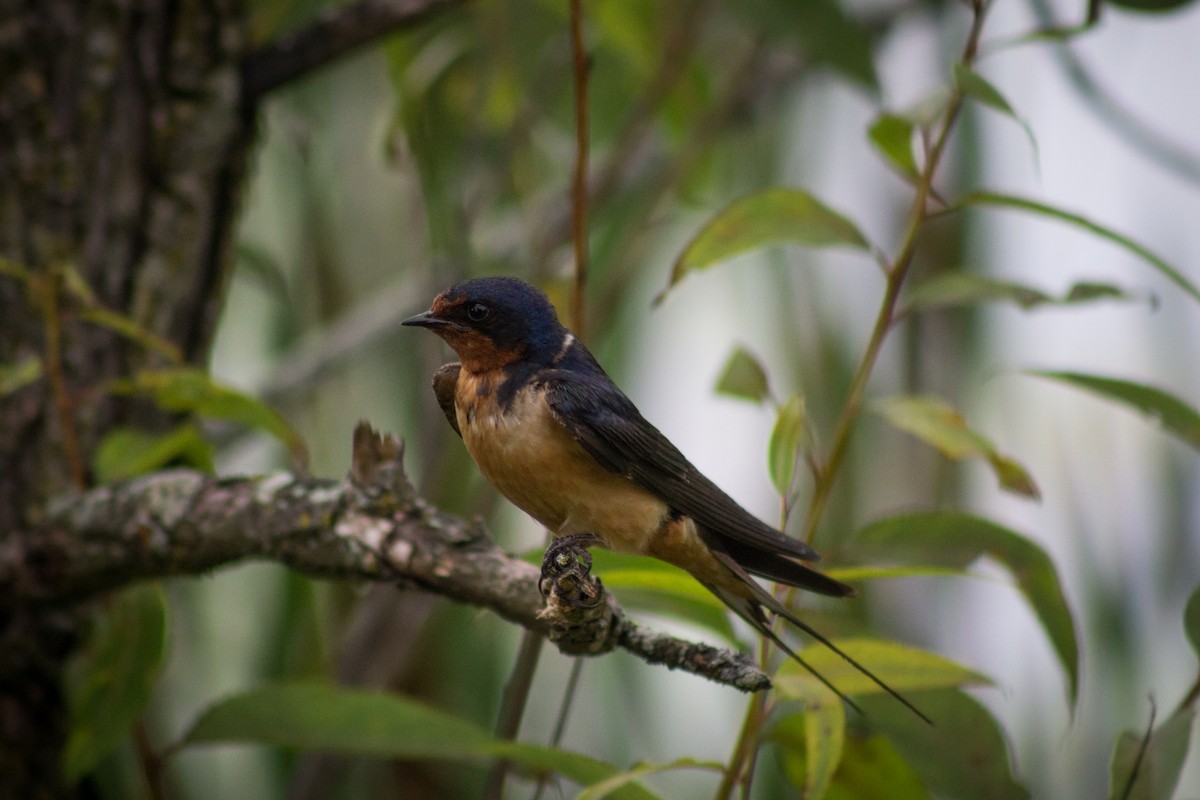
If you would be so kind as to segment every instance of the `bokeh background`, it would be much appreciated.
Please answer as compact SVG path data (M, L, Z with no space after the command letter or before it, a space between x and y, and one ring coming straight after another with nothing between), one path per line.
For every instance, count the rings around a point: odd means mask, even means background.
M1082 652L1081 696L1073 714L1054 653L1006 572L981 562L967 578L910 578L872 583L862 600L885 635L935 650L993 677L996 687L973 692L1004 724L1016 773L1036 798L1104 797L1115 736L1175 707L1197 672L1179 620L1200 573L1198 453L1126 409L1026 373L1030 368L1071 369L1144 381L1192 401L1200 397L1200 307L1130 252L1067 225L1012 211L974 211L937 222L922 239L916 277L959 268L1025 283L1057 296L1080 280L1123 286L1127 299L1023 310L1005 303L914 317L889 340L869 394L937 393L1036 477L1040 503L1002 493L985 463L949 462L916 440L865 416L818 543L836 561L839 538L874 519L908 509L961 508L994 518L1037 541L1051 554L1076 617ZM886 252L899 240L912 191L872 149L865 131L880 109L909 110L946 85L970 18L957 2L861 0L839 3L592 0L584 4L591 65L592 205L588 343L611 375L698 467L765 520L780 515L765 456L773 412L713 391L729 352L741 345L762 359L777 395L803 392L817 433L827 435L873 321L884 286L877 266L861 255L794 248L760 249L688 278L652 307L687 239L731 199L771 186L804 187L852 219ZM362 418L407 440L407 467L428 499L455 513L483 516L499 542L516 553L539 548L544 533L485 486L434 404L428 377L450 354L437 340L397 325L450 283L473 274L515 274L539 284L565 309L571 271L569 188L575 141L566 3L558 0L480 0L357 53L273 96L267 104L240 227L238 261L212 357L213 375L273 403L307 439L315 475L344 475L353 425ZM1107 6L1098 25L1069 41L997 46L1052 20L1081 22L1083 3L994 2L979 67L1029 127L981 106L968 107L937 185L947 197L978 186L1028 196L1072 210L1136 239L1189 276L1200 281L1200 7L1145 14ZM250 565L168 585L173 624L167 668L151 706L152 730L169 739L217 696L279 678L326 677L399 690L491 727L521 632L488 613L389 588L315 583L274 566ZM616 654L586 663L563 746L617 762L728 758L745 708L739 693ZM245 747L183 752L175 760L180 797L433 797L477 794L484 769L319 759ZM548 740L571 664L551 649L542 656L521 738ZM223 442L220 472L260 472L287 466L281 447L244 435ZM322 10L314 0L254 0L257 35L267 38ZM706 796L715 784L709 775L679 773L655 781L669 796ZM790 794L764 751L758 796ZM1200 758L1192 757L1178 796L1200 798ZM698 639L712 634L648 613L647 622Z

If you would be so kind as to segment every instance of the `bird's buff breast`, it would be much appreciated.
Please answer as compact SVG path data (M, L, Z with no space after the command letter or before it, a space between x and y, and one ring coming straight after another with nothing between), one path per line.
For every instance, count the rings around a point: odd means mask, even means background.
M643 554L668 513L666 504L625 477L608 471L595 462L558 422L533 389L520 390L509 407L502 410L495 401L495 391L480 378L461 375L456 392L456 414L464 443L481 472L504 496L557 535L588 532L599 536L610 549Z

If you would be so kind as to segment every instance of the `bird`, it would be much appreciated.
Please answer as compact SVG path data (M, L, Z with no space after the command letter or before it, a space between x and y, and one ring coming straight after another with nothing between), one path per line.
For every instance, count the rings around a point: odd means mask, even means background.
M783 618L843 658L928 723L929 719L913 704L804 621L752 577L758 576L819 594L842 598L855 596L855 589L809 566L820 557L812 547L759 520L706 477L648 420L615 384L582 342L560 322L549 297L528 283L514 277L482 277L459 282L436 295L429 310L403 320L402 325L427 328L445 341L460 359L437 369L432 384L440 408L484 477L510 501L550 531L555 541L597 544L613 551L654 557L684 569L763 636L767 637L851 706L856 704L776 635L767 612Z

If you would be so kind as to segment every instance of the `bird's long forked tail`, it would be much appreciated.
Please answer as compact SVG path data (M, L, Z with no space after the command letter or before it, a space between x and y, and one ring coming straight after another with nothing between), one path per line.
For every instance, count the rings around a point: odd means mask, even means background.
M756 582L745 576L756 598L746 598L710 585L707 587L722 600L725 604L753 627L779 647L820 682L856 711L863 713L862 709L849 697L787 645L772 629L763 611L764 607L783 618L844 659L857 670L932 727L933 721L910 701L855 659L786 608Z

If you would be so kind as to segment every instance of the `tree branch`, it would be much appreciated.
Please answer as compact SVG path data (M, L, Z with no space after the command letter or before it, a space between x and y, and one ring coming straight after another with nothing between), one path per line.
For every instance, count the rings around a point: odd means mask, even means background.
M362 0L353 4L329 9L303 28L278 38L247 55L242 64L242 81L243 97L247 104L252 104L265 94L307 73L328 63L362 45L394 32L419 24L434 14L459 4L463 0Z
M558 576L559 588L575 586L576 592L549 591L553 602L546 609L538 590L539 569L502 551L480 525L439 511L418 498L402 467L403 445L361 423L355 433L352 473L342 482L278 473L255 477L219 478L188 470L169 470L63 497L51 503L39 529L16 532L0 541L0 615L12 610L70 604L137 581L202 573L246 559L275 560L312 577L393 582L492 610L505 619L545 634L568 654L601 654L619 646L651 663L681 669L748 692L769 688L770 681L746 655L643 630L628 620L596 580L575 574L575 580L594 580L594 586L580 587Z

